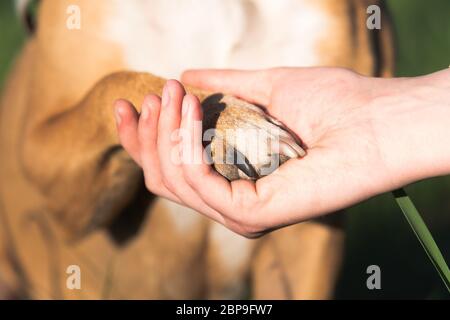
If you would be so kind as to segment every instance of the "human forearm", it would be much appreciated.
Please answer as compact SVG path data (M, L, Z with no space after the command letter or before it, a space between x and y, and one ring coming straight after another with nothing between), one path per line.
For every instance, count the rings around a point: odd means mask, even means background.
M406 78L387 80L381 80L379 93L370 105L374 131L380 146L381 156L392 179L393 187L398 187L419 180L431 177L450 174L450 69L425 76L416 78Z

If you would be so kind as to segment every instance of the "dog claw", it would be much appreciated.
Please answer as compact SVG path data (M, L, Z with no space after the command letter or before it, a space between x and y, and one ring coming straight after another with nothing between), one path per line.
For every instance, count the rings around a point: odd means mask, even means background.
M306 153L297 140L281 122L267 114L262 108L233 97L227 96L213 95L204 105L204 120L206 124L203 129L215 128L215 132L211 141L211 153L215 169L229 180L244 179L256 180L271 173L283 163L292 158L304 157ZM226 162L227 155L233 157L233 161Z
M281 143L280 146L280 153L285 155L289 157L290 158L296 158L300 156L297 151L293 149L289 144Z
M243 154L237 150L233 148L236 161L235 165L236 165L238 169L242 171L248 178L257 180L260 177L257 171L253 166Z

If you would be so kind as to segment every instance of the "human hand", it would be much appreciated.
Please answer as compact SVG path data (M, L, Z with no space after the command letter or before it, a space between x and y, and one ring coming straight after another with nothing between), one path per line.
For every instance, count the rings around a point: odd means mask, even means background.
M124 147L143 168L148 189L152 192L188 206L223 224L234 231L248 237L254 237L274 229L338 210L378 194L441 171L424 166L422 170L413 170L411 163L425 164L428 157L419 156L416 148L420 148L423 138L411 139L422 122L425 112L416 112L414 120L408 113L412 107L399 98L407 87L420 85L419 80L401 79L377 79L364 77L344 69L326 68L280 68L260 71L188 71L182 76L185 83L206 89L224 92L267 107L267 111L294 131L308 148L308 155L301 159L291 159L270 175L253 182L245 180L228 181L218 174L207 164L186 163L174 164L169 157L173 152L173 148L179 148L184 155L202 151L201 135L195 132L194 123L202 119L201 108L198 99L190 94L186 95L181 85L173 80L168 82L163 92L162 107L158 96L146 97L139 120L129 103L120 100L116 106L122 120L119 126L119 136ZM188 131L191 138L179 143L170 140L171 133L178 128ZM429 131L428 125L424 122L422 130ZM402 147L406 141L409 147Z

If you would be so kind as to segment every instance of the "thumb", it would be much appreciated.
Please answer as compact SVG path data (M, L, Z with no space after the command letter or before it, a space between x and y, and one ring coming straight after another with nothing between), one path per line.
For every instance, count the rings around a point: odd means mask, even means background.
M250 102L267 106L270 101L270 97L272 89L271 70L246 70L216 69L205 69L201 70L188 70L183 73L181 79L186 84L210 91L218 91L234 95Z

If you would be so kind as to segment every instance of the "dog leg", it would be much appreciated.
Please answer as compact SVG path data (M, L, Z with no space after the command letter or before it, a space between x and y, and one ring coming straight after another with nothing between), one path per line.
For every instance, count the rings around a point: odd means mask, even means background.
M7 300L25 298L24 287L26 282L27 282L21 269L17 261L17 258L14 253L16 247L12 239L9 227L9 222L5 214L3 204L0 198L0 300Z
M207 253L207 297L210 299L239 299L248 298L249 294L248 287L250 261L256 244L258 240L250 240L234 233L218 223L211 222L209 230Z
M23 137L22 148L22 165L28 178L48 200L48 209L55 214L56 219L64 226L69 238L80 236L110 221L133 197L142 178L141 170L120 146L117 135L113 109L113 104L116 99L123 98L130 100L139 109L145 95L151 93L160 94L165 80L148 74L129 72L121 72L110 75L99 81L89 93L78 104L64 112L41 119L37 117L30 117L25 125L26 130Z
M341 263L344 235L343 230L339 227L317 222L306 222L275 231L263 238L253 260L252 271L252 280L253 298L258 299L328 299L332 297L335 283Z

